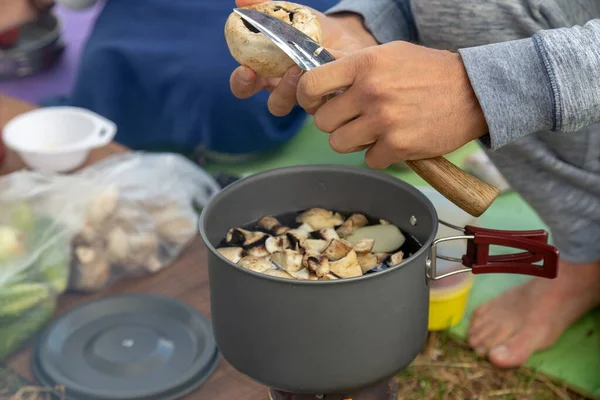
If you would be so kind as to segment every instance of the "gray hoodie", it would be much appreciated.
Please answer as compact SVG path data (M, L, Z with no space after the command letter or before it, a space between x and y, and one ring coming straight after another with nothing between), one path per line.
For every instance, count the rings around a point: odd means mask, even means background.
M435 0L422 1L396 0L343 0L328 13L348 11L364 15L366 25L380 43L404 40L460 51L474 89L483 108L491 133L486 143L493 151L525 135L544 130L571 132L600 121L600 19L588 20L590 15L600 18L600 1L572 0L567 8L582 25L558 29L543 29L563 25L559 21L565 12L565 7L552 0L477 1L463 0L460 8L465 9L464 3L470 3L472 13L452 13L453 1ZM494 44L494 38L502 37L502 30L515 30L514 26L494 25L494 13L511 13L516 25L520 25L525 21L530 24L537 24L540 30L531 37ZM436 22L441 29L456 23L462 37L471 35L473 47L453 49L456 39L450 38L433 42L430 35L419 32L420 23L431 25ZM505 3L504 9L491 8L493 3ZM465 25L477 28L469 32ZM504 25L506 18L498 18Z

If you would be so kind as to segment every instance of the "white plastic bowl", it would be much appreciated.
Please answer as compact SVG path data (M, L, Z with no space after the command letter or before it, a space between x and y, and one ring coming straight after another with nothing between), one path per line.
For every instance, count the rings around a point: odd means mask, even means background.
M6 124L3 131L3 139L6 147L16 152L27 166L32 169L47 172L65 172L74 170L84 164L91 149L104 146L112 141L117 131L116 125L111 121L93 112L82 108L72 107L48 107L31 111L15 117Z

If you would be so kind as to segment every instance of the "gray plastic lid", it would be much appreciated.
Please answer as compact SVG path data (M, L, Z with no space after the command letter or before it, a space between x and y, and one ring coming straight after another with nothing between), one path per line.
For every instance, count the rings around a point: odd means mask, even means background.
M41 383L49 386L64 385L68 399L79 400L134 399L161 400L176 399L194 390L210 377L218 365L220 357L212 332L211 324L200 312L185 304L169 298L145 294L135 294L102 298L82 305L64 314L48 327L37 342L32 360L34 373Z

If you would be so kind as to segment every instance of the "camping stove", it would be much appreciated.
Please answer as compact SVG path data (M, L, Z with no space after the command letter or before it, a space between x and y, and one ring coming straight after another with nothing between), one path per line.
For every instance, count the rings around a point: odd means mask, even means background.
M370 387L356 390L347 393L315 395L297 394L279 391L272 389L269 390L269 400L396 400L398 391L396 378L392 378L392 379L382 382Z

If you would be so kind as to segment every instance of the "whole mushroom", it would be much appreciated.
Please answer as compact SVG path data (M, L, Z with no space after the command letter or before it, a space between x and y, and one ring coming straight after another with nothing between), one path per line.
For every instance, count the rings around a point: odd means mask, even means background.
M236 13L232 13L228 18L225 25L225 38L231 54L237 62L252 69L259 75L265 77L282 77L288 69L296 64L269 39L245 21ZM247 8L259 11L277 18L291 25L304 33L318 43L322 42L322 29L317 16L310 8L294 3L283 1L270 1L249 6Z

